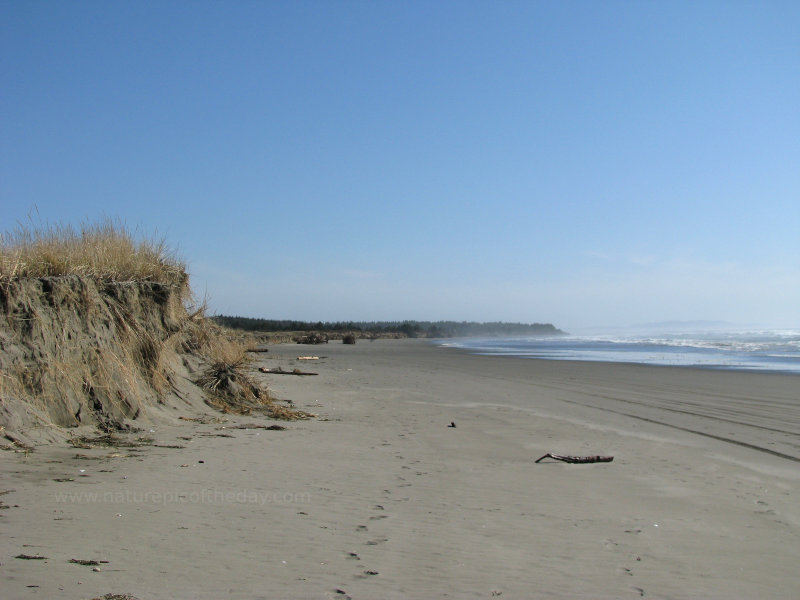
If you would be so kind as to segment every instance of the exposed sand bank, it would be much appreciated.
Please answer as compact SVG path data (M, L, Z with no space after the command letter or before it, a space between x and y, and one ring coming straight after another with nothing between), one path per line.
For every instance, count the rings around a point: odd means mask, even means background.
M49 447L30 455L0 453L2 502L11 507L0 512L0 587L4 598L92 598L108 593L130 593L142 600L170 598L491 598L746 598L796 598L800 582L800 377L611 364L560 362L473 356L418 341L378 341L350 345L275 346L255 365L317 372L317 377L261 375L278 397L292 399L298 408L319 414L319 420L285 423L286 431L230 429L238 423L274 424L261 418L231 417L227 422L158 427L151 435L157 445L131 449ZM615 455L613 463L588 465L533 462L544 453ZM68 563L72 559L108 560L97 568ZM327 357L318 361L293 360L309 353ZM19 554L47 556L48 560L17 560Z

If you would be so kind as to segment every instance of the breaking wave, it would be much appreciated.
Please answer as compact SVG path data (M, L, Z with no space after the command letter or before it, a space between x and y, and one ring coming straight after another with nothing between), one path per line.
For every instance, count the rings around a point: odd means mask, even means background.
M451 340L445 345L463 348L478 354L502 355L542 359L617 362L727 369L770 371L800 373L800 330L764 330L733 332L727 331L618 335L562 336L518 338L473 338L462 340Z

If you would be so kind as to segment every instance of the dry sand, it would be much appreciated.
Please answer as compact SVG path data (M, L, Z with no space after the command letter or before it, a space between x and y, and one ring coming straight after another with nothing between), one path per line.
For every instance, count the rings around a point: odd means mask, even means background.
M273 424L255 417L234 417L223 423L177 422L152 428L156 445L134 449L47 447L29 455L0 453L1 501L10 507L0 512L0 595L4 598L89 598L126 592L142 600L174 598L653 598L798 598L800 586L800 376L472 356L409 339L311 347L320 361L295 361L309 346L277 345L255 365L318 372L319 376L260 375L279 396L321 416L316 420L286 424L287 430L231 429L239 423ZM581 465L533 461L545 453L615 456L613 463ZM69 563L70 559L105 560L97 568ZM47 560L19 560L18 554L47 556Z

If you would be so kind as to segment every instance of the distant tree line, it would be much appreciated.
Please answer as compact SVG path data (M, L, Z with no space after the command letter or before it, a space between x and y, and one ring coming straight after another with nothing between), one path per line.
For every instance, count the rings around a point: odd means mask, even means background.
M272 332L326 331L331 332L357 332L367 334L401 334L411 337L443 338L452 337L494 337L558 335L565 333L551 324L535 323L531 324L519 323L495 322L417 321L412 320L400 321L365 321L313 322L290 320L279 320L219 315L211 318L217 323L225 327L249 331Z

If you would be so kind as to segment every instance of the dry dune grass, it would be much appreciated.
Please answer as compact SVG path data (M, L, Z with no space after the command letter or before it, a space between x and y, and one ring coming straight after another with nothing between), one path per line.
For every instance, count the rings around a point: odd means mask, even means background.
M258 410L277 418L294 419L309 416L277 404L266 389L254 382L248 372L249 361L244 344L231 339L221 328L204 317L204 307L193 304L185 266L161 241L139 240L125 227L107 220L99 225L83 224L78 230L69 226L49 226L43 229L19 229L0 238L0 347L0 417L19 411L20 401L26 414L62 427L91 423L107 431L123 427L126 420L135 419L150 404L163 402L174 391L177 395L175 369L186 365L180 356L195 356L200 374L192 377L206 393L206 403L221 410L244 413Z
M184 285L187 277L184 263L167 247L163 239L139 239L123 224L107 219L98 224L84 223L77 228L70 225L48 225L37 227L27 227L19 226L11 232L0 234L0 281L7 282L14 279L74 275L102 281L146 281L168 284Z
M233 412L241 414L249 414L253 412L264 412L274 418L289 420L305 419L313 416L308 413L277 404L266 389L250 376L252 359L248 352L249 344L226 334L216 325L206 322L206 330L216 331L208 337L200 351L208 360L208 366L197 382L209 395L209 404L224 412Z

